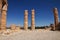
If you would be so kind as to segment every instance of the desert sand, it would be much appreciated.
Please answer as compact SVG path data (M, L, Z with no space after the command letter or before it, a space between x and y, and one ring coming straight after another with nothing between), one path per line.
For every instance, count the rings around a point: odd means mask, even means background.
M19 32L14 32L9 35L6 35L0 34L0 40L60 40L60 32L58 31L53 31L40 29L36 29L36 30L31 31L33 30L26 30L28 31L23 30L17 31Z

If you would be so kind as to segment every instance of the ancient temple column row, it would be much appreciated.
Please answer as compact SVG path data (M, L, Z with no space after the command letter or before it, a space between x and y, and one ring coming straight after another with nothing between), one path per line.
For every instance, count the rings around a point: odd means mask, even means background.
M53 9L54 15L54 26L55 24L54 30L57 29L58 26L57 26L59 22L58 13L58 12L57 8L55 8Z
M31 18L31 30L34 30L35 28L35 11L36 10L32 9ZM28 28L28 10L25 10L24 15L24 29L27 30Z

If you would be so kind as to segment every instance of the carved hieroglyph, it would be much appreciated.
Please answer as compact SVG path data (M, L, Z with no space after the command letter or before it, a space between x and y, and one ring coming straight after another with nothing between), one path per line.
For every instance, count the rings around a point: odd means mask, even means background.
M35 28L35 11L36 10L32 9L32 13L31 16L32 14L31 21L31 30L34 30Z
M27 30L28 28L28 10L25 10L24 15L24 29Z

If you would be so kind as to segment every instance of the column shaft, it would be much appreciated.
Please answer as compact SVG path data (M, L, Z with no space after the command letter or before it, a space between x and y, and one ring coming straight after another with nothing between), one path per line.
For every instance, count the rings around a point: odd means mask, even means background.
M25 10L24 17L24 29L27 30L28 28L28 10Z
M35 28L35 11L36 10L32 9L32 14L31 19L32 17L31 22L31 30L34 30Z
M2 10L1 22L1 30L5 30L6 28L6 17L7 13L6 15L6 10Z
M1 29L1 20L2 8L2 0L0 0L0 31Z
M55 29L56 29L59 22L58 17L58 12L57 8L54 8L53 12L54 10L54 19Z

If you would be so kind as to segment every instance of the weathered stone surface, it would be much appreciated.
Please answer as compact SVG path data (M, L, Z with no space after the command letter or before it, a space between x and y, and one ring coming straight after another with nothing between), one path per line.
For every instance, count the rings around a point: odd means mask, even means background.
M16 30L20 30L20 26L18 26L17 25Z
M16 26L17 25L13 24L9 27L11 27L11 30L16 30Z
M55 29L57 29L57 26L59 22L58 18L59 20L58 16L58 12L57 8L54 8L53 13L54 11L54 19Z
M8 5L7 0L0 0L0 29L2 30L6 30L6 19L7 11L7 7Z
M32 9L32 14L30 15L32 15L31 19L32 17L31 22L31 30L34 30L35 28L35 11L36 10Z
M24 29L27 30L28 28L28 10L25 10L24 17Z
M0 0L0 10L2 9L2 0ZM0 11L0 12L1 12L2 11Z
M6 28L6 14L7 16L6 11L2 11L2 15L1 18L2 16L1 21L1 30L7 29Z
M54 24L50 24L51 30L55 31L53 30L55 30L55 25Z
M58 25L58 30L60 30L60 21Z

